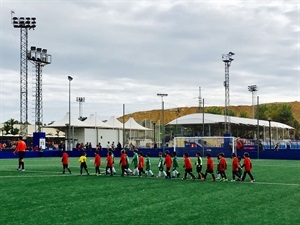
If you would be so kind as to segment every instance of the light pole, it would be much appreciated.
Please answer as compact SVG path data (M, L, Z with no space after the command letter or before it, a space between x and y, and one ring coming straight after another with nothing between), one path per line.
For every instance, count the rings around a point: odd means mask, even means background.
M71 144L70 140L71 136L71 81L74 79L70 76L68 76L69 84L69 120L68 135L68 150L71 150Z
M83 109L82 105L85 101L85 97L76 97L76 101L79 102L79 120L83 120L82 121L84 120L83 115Z
M161 118L162 116L162 149L164 153L165 145L165 134L164 119L164 103L163 99L164 95L165 97L169 95L167 94L158 93L158 94L156 95L161 97L162 105Z
M255 103L255 93L256 93L258 89L257 90L257 85L251 85L249 86L248 87L248 91L252 93L252 111L253 115L252 116L254 120L255 117L255 111L254 107Z
M47 49L37 48L35 46L31 46L31 48L27 55L27 59L33 63L35 65L36 69L36 81L35 90L36 94L35 99L35 126L37 126L36 132L41 132L41 128L43 123L43 110L42 89L42 67L43 67L48 64L51 64L51 55L47 54Z
M156 140L155 133L155 129L156 121L152 121L153 129L153 141L155 144Z
M269 137L270 151L271 149L271 137L272 139L271 134L271 119L268 119L269 123Z
M36 26L36 18L34 17L15 17L14 15L15 11L11 11L12 23L14 28L16 28L20 29L20 133L23 138L27 138L28 132L28 63L27 59L28 39L28 30L33 29L33 31Z
M231 133L231 125L229 111L230 104L229 85L229 68L231 65L231 63L234 59L231 57L236 54L232 52L227 53L229 54L223 54L222 56L222 60L225 64L225 79L224 83L225 91L225 111L224 115L225 119L224 124L225 133Z

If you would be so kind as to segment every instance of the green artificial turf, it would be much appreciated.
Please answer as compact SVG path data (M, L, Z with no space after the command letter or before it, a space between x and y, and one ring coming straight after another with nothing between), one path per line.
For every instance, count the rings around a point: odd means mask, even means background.
M0 159L0 197L1 201L0 218L0 225L25 224L31 225L64 224L122 224L126 225L133 224L177 224L184 225L188 224L215 225L231 224L244 225L262 224L295 225L300 224L300 161L272 160L253 160L253 174L257 183L250 183L249 176L244 183L238 182L220 182L204 181L181 180L180 178L168 180L163 178L149 177L138 178L134 176L120 177L120 167L115 164L118 174L114 176L94 176L93 159L88 157L88 164L91 175L79 175L79 167L78 158L69 158L72 174L61 175L62 168L60 158L25 158L26 172L16 171L17 159ZM152 170L157 174L157 158L152 158ZM230 158L228 164L227 176L231 179ZM101 172L103 172L104 160L102 160ZM181 175L184 169L179 168Z

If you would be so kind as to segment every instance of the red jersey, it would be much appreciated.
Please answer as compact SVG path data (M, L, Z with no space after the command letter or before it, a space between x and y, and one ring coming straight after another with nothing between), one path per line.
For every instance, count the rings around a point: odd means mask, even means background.
M214 170L214 166L212 158L208 158L207 161L207 170L209 171L213 171Z
M112 167L113 165L113 160L112 156L107 156L106 160L107 164L107 167Z
M19 140L17 144L16 148L14 152L15 153L19 151L25 151L27 147L25 142L23 140Z
M250 158L246 158L248 157L244 158L244 163L243 164L245 168L245 170L246 172L251 171L252 167L252 164Z
M170 155L168 153L165 157L165 158L164 162L167 168L171 168L172 166L172 159Z
M126 154L122 154L120 158L120 162L121 166L126 166L127 164L127 159Z
M239 165L238 158L236 157L234 157L232 163L232 171L238 171L239 169Z
M227 163L225 158L223 157L221 157L219 164L219 170L222 172L226 170L227 168Z
M99 154L96 154L94 160L94 166L99 167L101 164L101 158Z
M141 156L139 158L138 168L140 169L144 168L144 158L145 157Z
M191 160L187 157L185 158L184 159L184 165L185 169L192 169L192 165Z
M62 156L62 164L66 165L67 163L68 165L68 155L65 151Z

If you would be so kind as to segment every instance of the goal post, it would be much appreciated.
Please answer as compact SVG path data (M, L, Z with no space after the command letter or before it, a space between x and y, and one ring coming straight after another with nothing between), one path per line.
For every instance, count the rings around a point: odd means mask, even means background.
M208 153L209 153L213 156L215 156L221 152L223 152L224 153L226 157L231 157L231 153L236 153L236 138L231 136L200 136L196 137L174 137L173 144L174 152L180 153L179 154L179 155L183 154L185 152L192 153L189 155L194 156L196 152L201 152L203 157L204 156Z

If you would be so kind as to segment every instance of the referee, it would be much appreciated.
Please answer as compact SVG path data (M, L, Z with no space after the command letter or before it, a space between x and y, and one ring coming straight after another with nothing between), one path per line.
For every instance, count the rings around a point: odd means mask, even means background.
M18 170L25 171L24 164L24 158L25 152L27 147L25 142L22 139L22 137L19 137L18 140L18 142L16 147L13 153L16 154L17 152L19 157L19 161L18 164L19 162Z

